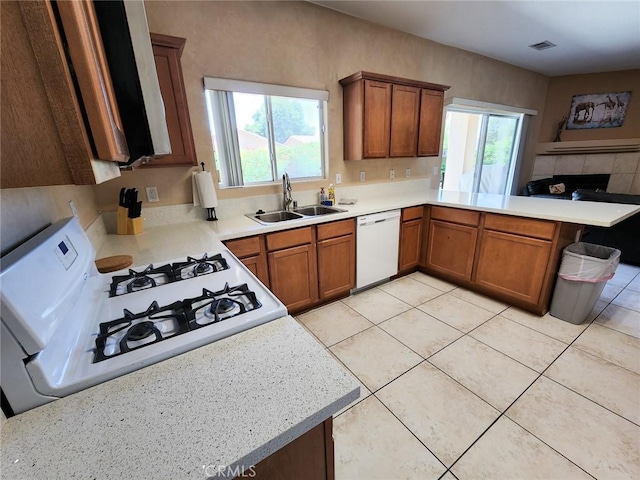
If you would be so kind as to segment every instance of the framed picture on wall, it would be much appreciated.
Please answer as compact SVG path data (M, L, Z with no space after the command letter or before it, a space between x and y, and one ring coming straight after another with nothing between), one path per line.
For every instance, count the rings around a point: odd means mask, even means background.
M595 94L577 95L573 96L572 100L566 128L569 130L576 129L607 128L622 126L631 95L631 91L621 92Z

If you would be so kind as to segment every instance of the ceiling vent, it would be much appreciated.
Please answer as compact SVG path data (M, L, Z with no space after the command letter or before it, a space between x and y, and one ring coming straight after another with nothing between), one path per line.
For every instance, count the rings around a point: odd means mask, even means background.
M539 51L545 50L556 46L557 45L547 40L545 40L545 41L530 45L529 46L529 47Z

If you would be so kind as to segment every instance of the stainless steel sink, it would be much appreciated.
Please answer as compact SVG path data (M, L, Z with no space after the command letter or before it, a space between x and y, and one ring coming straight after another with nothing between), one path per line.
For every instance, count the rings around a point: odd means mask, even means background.
M247 214L246 216L262 224L268 224L314 217L330 214L345 212L345 210L329 206L319 205L312 205L295 208L293 211L282 210L252 214Z
M296 208L295 207L294 212L307 216L317 216L336 213L344 212L345 210L329 206L321 205L313 205Z
M285 221L299 219L304 217L299 214L293 212L287 211L277 211L275 212L270 212L262 214L256 214L251 217L263 223L275 223Z

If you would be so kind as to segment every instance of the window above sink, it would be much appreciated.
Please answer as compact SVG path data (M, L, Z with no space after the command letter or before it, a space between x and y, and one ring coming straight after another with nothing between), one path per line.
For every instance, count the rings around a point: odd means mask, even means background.
M285 170L292 179L325 179L326 165L326 127L328 92L301 88L205 77L205 93L217 168L220 172L220 187L231 187L261 185L278 182Z

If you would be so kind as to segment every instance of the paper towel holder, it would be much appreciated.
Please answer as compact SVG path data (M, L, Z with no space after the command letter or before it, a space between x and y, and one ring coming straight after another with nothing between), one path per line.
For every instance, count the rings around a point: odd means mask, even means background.
M215 211L215 207L208 207L206 208L207 212L207 221L218 221L217 216ZM203 172L204 170L205 172L205 164L206 163L202 162L200 164Z

